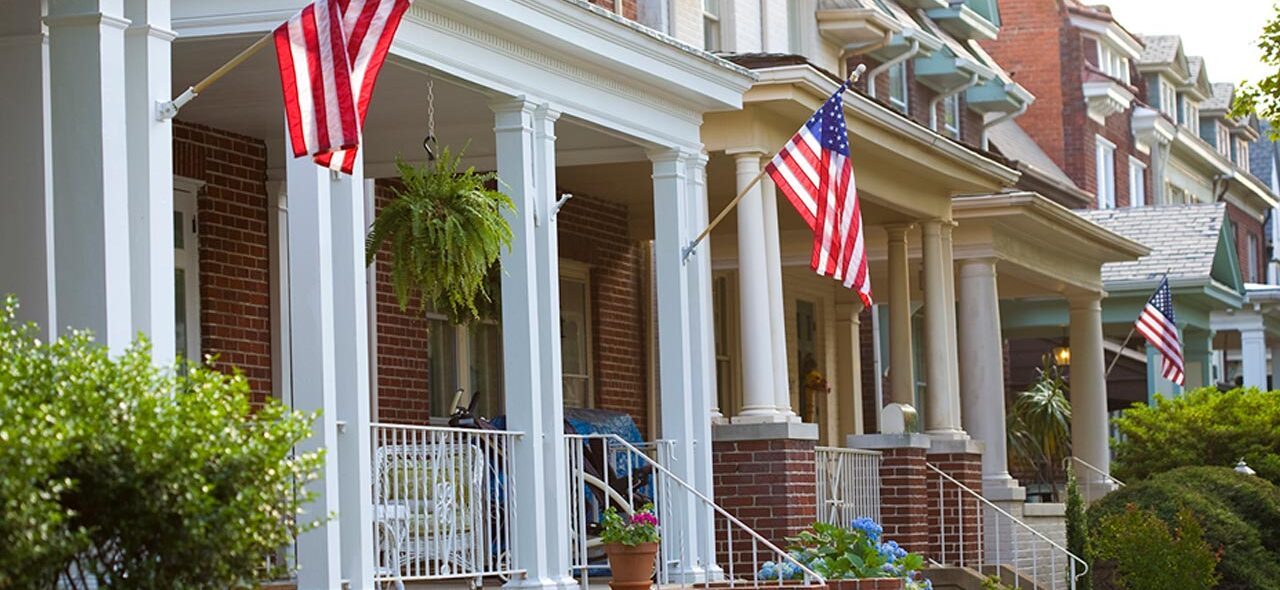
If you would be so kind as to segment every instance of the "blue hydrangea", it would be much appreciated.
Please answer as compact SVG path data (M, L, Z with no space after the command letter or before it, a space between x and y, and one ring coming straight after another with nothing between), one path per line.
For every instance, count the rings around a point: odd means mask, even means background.
M850 526L852 529L863 532L872 542L877 542L883 533L883 527L870 518L865 516L854 519Z
M782 579L787 580L798 578L802 571L793 564L789 562L784 562L778 565L778 572Z
M896 541L891 540L881 543L878 547L878 551L882 557L888 561L893 561L897 559L905 558L908 554L907 550L899 546Z

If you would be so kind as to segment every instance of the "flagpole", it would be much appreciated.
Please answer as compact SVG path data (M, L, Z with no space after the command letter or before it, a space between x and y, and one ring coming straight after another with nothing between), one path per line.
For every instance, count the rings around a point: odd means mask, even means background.
M267 33L253 44L245 49L174 99L170 101L157 104L157 119L161 121L174 118L182 107L203 92L211 85L267 46L273 38L274 33Z
M744 186L733 200L724 207L717 215L684 250L683 259L687 259L697 247L709 234L740 202L762 179L767 172L767 167L762 167L761 171ZM866 69L865 64L859 64L850 74L845 84L851 88L853 84L857 82Z
M1135 327L1131 327L1131 329L1110 363L1104 375L1104 379L1108 378L1113 369L1117 363L1124 349L1126 349L1128 343L1134 334L1136 329L1136 324Z

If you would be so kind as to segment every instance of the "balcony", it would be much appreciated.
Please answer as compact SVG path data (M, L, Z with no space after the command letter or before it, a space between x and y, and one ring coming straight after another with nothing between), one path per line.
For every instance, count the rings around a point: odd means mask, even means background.
M965 96L965 103L968 108L979 113L1011 113L1016 111L1031 102L1033 98L1027 91L1015 83L1008 82L998 77L974 86L967 90Z
M961 39L994 40L999 30L997 13L986 1L978 2L959 0L952 0L948 6L928 9L926 13L929 18L933 20L942 28Z
M969 83L976 76L983 81L995 78L995 72L970 58L960 56L950 48L945 48L928 56L914 59L914 75L923 84L939 92L946 92Z
M1126 111L1132 103L1134 96L1131 90L1120 81L1101 75L1091 75L1082 86L1083 92L1087 107L1089 117L1100 124L1104 124L1107 117L1114 114Z
M867 48L871 46L882 46L891 42L894 34L902 30L901 26L888 11L879 5L877 0L824 0L819 3L816 15L820 35L825 39L847 49Z

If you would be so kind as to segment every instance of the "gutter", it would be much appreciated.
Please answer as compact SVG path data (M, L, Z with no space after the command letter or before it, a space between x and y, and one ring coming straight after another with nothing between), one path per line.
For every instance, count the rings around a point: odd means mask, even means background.
M916 56L920 51L920 44L919 40L913 38L909 49L902 54L882 63L870 71L867 76L867 94L872 97L876 96L876 80L879 75L890 68Z
M929 125L930 129L936 132L938 127L937 107L941 102L966 90L976 85L979 81L979 74L973 73L969 81L943 93L936 95L929 103L930 124Z
M980 147L984 150L989 150L989 143L988 130L994 126L1013 119L1023 114L1028 110L1031 103L1029 101L1023 103L1017 110L1001 116L994 120L983 124L980 136Z

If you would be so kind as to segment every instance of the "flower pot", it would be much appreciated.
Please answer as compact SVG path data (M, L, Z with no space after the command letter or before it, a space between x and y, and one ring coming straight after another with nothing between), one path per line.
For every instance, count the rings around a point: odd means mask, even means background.
M828 580L827 585L829 590L902 590L905 586L906 580L902 578L868 578L866 579L850 579Z
M609 561L612 577L610 584L611 590L646 590L650 588L655 569L655 559L658 548L658 543L644 543L634 546L630 546L614 543L604 545L604 549Z

